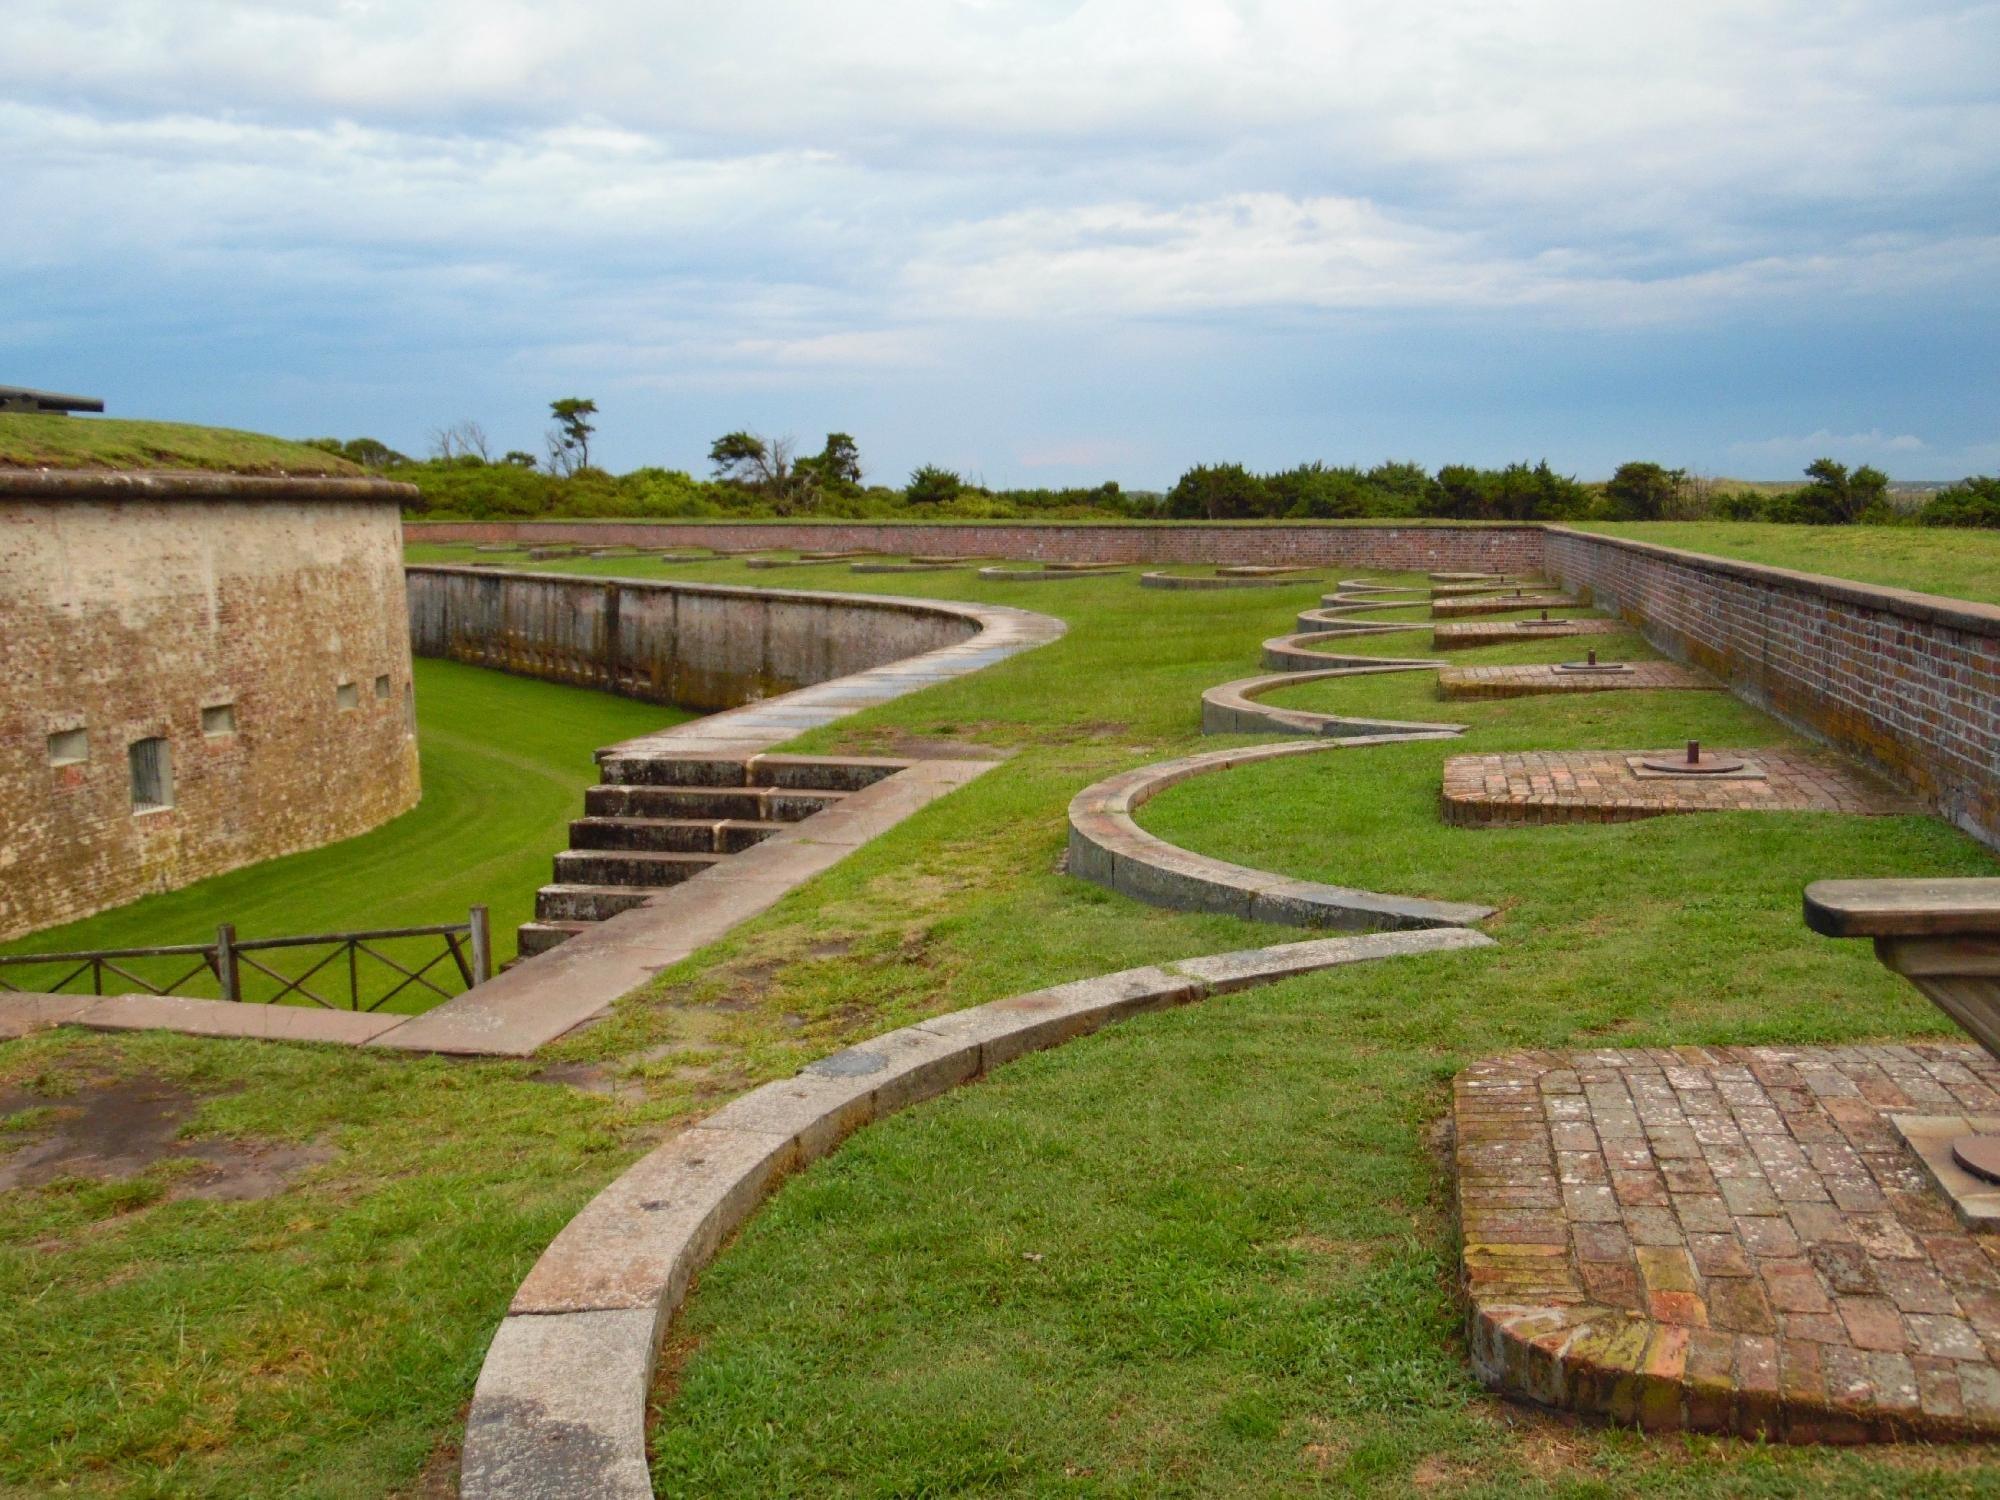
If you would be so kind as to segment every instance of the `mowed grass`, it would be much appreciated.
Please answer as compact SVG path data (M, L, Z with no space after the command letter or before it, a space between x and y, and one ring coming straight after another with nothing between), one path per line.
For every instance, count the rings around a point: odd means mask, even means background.
M252 474L366 477L363 468L341 457L296 442L249 432L178 423L99 417L0 412L0 467L71 469L182 469Z
M660 1493L1218 1495L1297 1493L1992 1493L2000 1472L1958 1455L1789 1452L1563 1430L1485 1398L1463 1363L1443 1170L1427 1144L1453 1072L1502 1048L1951 1035L1951 1025L1855 946L1812 937L1799 921L1799 888L1819 875L1993 873L1991 856L1939 822L1780 815L1497 834L1444 829L1434 811L1443 754L1524 746L1781 743L1789 736L1725 695L1648 693L1445 705L1429 672L1286 690L1284 699L1324 709L1472 723L1466 742L1348 750L1193 780L1147 805L1145 825L1192 848L1291 874L1496 905L1497 950L1343 970L1117 1027L874 1127L786 1189L707 1275L680 1326L655 1411L655 1484ZM1360 654L1424 655L1427 627L1341 643ZM1561 659L1581 647L1547 642L1459 654L1466 661ZM1611 658L1650 655L1634 636L1590 640ZM1289 617L1271 600L1265 634L1279 634ZM1247 650L1214 680L1255 670Z
M322 848L264 862L13 941L0 952L29 953L211 942L219 922L233 922L241 939L464 922L473 903L489 907L496 966L514 957L516 926L532 916L536 888L551 879L551 856L568 845L567 823L581 814L583 789L596 781L593 750L690 717L680 711L442 661L415 661L423 796L417 808L366 834ZM126 961L125 966L156 984L191 967L185 958ZM327 950L312 949L259 954L261 960L287 974L299 974ZM408 968L438 953L438 939L380 944ZM402 977L363 959L364 1004L387 992ZM69 965L0 970L16 988L54 982ZM428 1009L439 997L413 985L386 1004L391 1011ZM315 986L347 1003L345 963L323 971ZM270 980L246 970L245 991L254 997L276 988ZM463 983L448 960L430 975L455 990ZM214 982L204 975L178 992L212 997Z
M1467 1376L1450 1286L1451 1234L1427 1134L1454 1069L1517 1036L1616 1044L1661 1032L1937 1035L1942 1022L1880 975L1864 947L1808 938L1772 882L1684 903L1683 946L1720 945L1706 971L1654 941L1618 965L1616 934L1596 935L1606 895L1525 844L1489 881L1449 851L1397 856L1403 820L1385 820L1382 847L1355 851L1342 831L1371 786L1407 802L1424 782L1373 751L1334 751L1290 764L1349 778L1350 788L1273 786L1298 841L1267 856L1317 858L1398 890L1455 880L1506 907L1497 950L1342 971L1119 1026L866 1131L782 1192L707 1273L668 1352L654 1432L658 1492L677 1495L1473 1493L1995 1493L1979 1453L1788 1454L1561 1429L1488 1401ZM0 1046L0 1089L155 1076L189 1092L199 1140L318 1142L337 1153L273 1198L239 1205L171 1199L177 1168L0 1194L0 1335L25 1352L33 1384L0 1408L0 1480L28 1492L367 1495L408 1492L445 1473L481 1354L518 1278L569 1213L664 1130L812 1057L908 1020L1078 976L1301 935L1143 907L1061 873L1066 801L1102 775L1197 749L1201 688L1257 672L1257 645L1318 599L1321 585L1196 595L1141 591L1131 575L1042 585L981 583L967 572L888 576L601 559L562 569L994 600L1063 615L1066 639L807 736L810 750L999 749L1010 757L529 1064L416 1062L305 1048L51 1034ZM1831 822L1784 857L1810 873L1956 873L1992 862L1941 824ZM1582 902L1565 938L1599 978L1531 939L1530 923L1567 917ZM1428 677L1374 679L1373 694L1422 693ZM1539 998L1544 984L1591 995L1584 1010ZM1220 821L1186 836L1217 853L1232 834ZM1428 649L1422 634L1373 638L1394 655ZM585 1078L615 1094L565 1089L535 1076ZM1734 988L1710 993L1699 977L1728 969ZM1409 717L1470 717L1431 701Z
M1815 526L1710 521L1704 522L1574 523L1580 529L1778 567L1991 604L2000 604L2000 531L1973 529L1861 526Z

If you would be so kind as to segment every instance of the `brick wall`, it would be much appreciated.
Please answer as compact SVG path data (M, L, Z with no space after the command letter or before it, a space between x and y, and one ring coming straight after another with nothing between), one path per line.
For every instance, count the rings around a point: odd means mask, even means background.
M1943 815L1990 845L2000 846L2000 609L1697 555L1655 545L1549 528L1545 569L1571 590L1588 590L1597 605L1632 622L1659 648L1723 678L1735 692L1810 734L1873 763L1915 789Z
M1541 529L1515 525L1282 525L1027 523L796 522L754 523L558 521L545 522L483 521L479 522L410 522L405 530L409 541L580 543L604 546L666 546L686 544L781 550L866 548L896 555L911 552L988 555L1021 560L1111 561L1141 564L1220 564L1281 562L1394 570L1479 570L1533 572L1541 566Z
M0 713L0 940L261 860L350 837L409 809L420 795L416 743L407 723L410 665L396 486L311 486L296 500L275 480L243 487L118 483L119 475L37 488L31 476L0 476L0 645L7 669ZM134 813L127 746L150 736L166 739L172 766L173 806ZM52 764L50 735L79 728L87 735L87 756L71 764ZM202 710L230 705L234 733L204 733ZM352 708L340 704L341 684L352 686Z

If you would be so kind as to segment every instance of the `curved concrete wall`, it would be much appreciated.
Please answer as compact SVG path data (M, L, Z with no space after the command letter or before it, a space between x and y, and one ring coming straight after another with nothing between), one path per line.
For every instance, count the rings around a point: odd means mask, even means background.
M0 936L3 940L256 862L352 837L414 806L419 794L398 505L415 491L380 481L157 474L0 471L0 635L7 675L0 701ZM129 747L150 739L166 741L172 805L135 808Z
M407 569L412 646L417 653L699 710L717 711L896 662L970 639L983 629L978 610L948 603L864 595L424 566Z

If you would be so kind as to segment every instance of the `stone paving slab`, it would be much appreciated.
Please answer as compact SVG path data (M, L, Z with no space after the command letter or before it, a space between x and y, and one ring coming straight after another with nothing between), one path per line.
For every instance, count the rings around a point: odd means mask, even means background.
M1914 1044L1824 1048L1683 1048L1510 1054L1474 1065L1454 1081L1455 1174L1473 1364L1492 1387L1522 1400L1658 1430L1687 1429L1805 1443L2000 1437L2000 1240L1968 1232L1891 1122L1893 1112L1978 1115L2000 1111L2000 1064L1975 1045Z
M1454 619L1532 609L1577 609L1587 607L1576 598L1563 594L1544 592L1524 592L1520 594L1483 595L1471 598L1439 599L1430 601L1430 614L1433 619Z
M96 1002L99 997L69 994L11 993L0 997L0 1039L10 1039L26 1035L34 1031L69 1023Z
M190 1035L284 1041L363 1045L407 1022L405 1014L346 1011L295 1005L230 1002L186 997L141 994L104 997L69 1019L69 1023L93 1030L116 1031L167 1029Z
M1829 811L1860 815L1913 815L1922 811L1921 804L1830 754L1775 748L1756 750L1707 750L1705 754L1743 760L1751 775L1705 776L1642 775L1636 764L1646 758L1675 758L1685 750L1532 752L1452 757L1444 764L1441 810L1446 823L1472 827L1581 822L1620 822L1673 814L1727 811Z
M1643 690L1722 690L1714 680L1673 662L1642 661L1622 664L1630 670L1601 673L1565 671L1555 664L1442 667L1438 674L1439 691L1446 699L1491 699L1548 694Z

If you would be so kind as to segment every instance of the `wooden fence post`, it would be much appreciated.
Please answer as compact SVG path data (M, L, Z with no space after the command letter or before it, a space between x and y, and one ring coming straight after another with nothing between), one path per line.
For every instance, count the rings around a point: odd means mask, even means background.
M217 927L216 969L222 1000L234 1002L241 1000L239 966L235 948L236 931L232 923L223 923Z
M472 953L473 984L477 986L486 982L491 976L491 950L489 912L485 905L475 905L470 908L470 934Z

